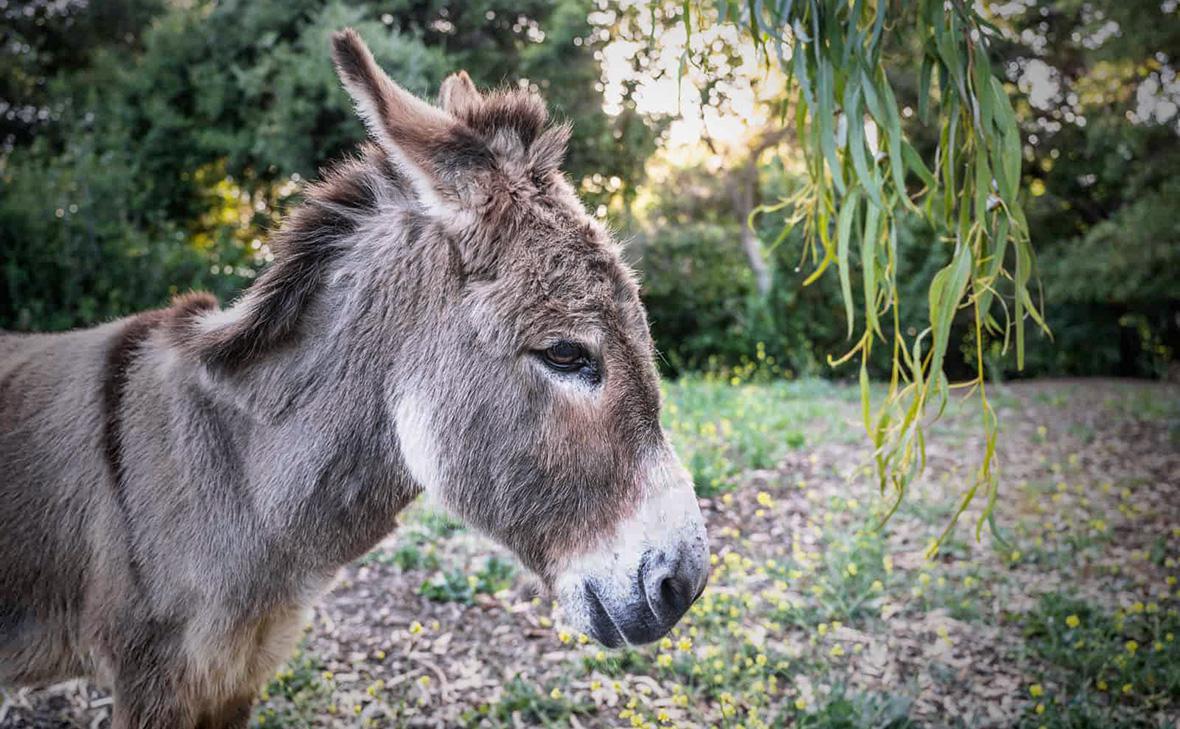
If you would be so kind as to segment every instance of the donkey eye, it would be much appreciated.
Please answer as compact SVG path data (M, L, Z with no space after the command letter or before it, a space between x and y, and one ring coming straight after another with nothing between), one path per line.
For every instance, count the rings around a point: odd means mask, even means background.
M585 364L586 359L585 354L581 347L573 342L565 341L560 341L542 351L542 355L547 364L556 369L567 371L576 369Z

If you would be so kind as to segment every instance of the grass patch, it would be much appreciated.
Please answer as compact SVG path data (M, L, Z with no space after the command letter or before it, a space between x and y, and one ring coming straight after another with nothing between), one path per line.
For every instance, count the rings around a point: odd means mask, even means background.
M593 714L597 709L592 703L570 700L557 688L544 693L518 676L505 684L500 701L482 705L463 714L462 719L467 727L514 727L523 725L553 727L568 727L572 716Z
M839 685L816 709L810 711L805 704L796 704L788 714L798 729L905 729L918 726L908 718L912 700L902 696L874 693L849 693Z
M493 555L488 557L481 568L473 574L461 569L455 569L437 572L420 586L419 592L428 599L438 602L457 602L469 605L474 604L476 594L494 594L511 587L515 572L513 563Z
M260 693L260 705L254 713L251 727L305 727L311 725L324 714L331 702L334 688L329 677L325 677L322 663L313 655L301 646Z
M1045 714L1051 708L1065 718L1076 716L1081 720L1097 711L1106 719L1113 719L1129 711L1148 712L1163 708L1180 696L1180 661L1174 637L1180 629L1180 619L1175 608L1163 609L1158 604L1137 602L1128 608L1109 613L1083 600L1053 592L1042 597L1037 607L1024 618L1022 628L1028 645L1038 658L1045 662L1044 682L1036 693L1044 692Z
M665 425L677 450L693 477L699 495L706 496L733 489L735 478L741 471L772 468L789 452L809 445L808 425L832 411L824 405L824 400L846 396L842 388L818 381L758 383L737 387L718 377L688 377L666 386Z

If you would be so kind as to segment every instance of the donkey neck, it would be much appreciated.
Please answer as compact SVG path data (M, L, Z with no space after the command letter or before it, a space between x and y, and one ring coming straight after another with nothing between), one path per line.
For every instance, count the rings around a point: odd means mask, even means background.
M349 162L326 174L276 235L276 261L232 308L207 315L177 346L196 355L201 395L215 403L220 417L235 423L246 481L262 518L278 543L290 539L313 544L325 563L345 562L392 530L396 514L419 492L403 461L392 414L400 386L423 364L423 321L436 317L450 290L443 290L450 253L435 227L417 212L419 203L381 153L370 149L362 159Z

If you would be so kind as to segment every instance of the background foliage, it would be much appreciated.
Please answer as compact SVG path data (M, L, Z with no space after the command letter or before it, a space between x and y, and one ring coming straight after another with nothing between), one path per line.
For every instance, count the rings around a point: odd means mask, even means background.
M415 2L166 3L159 0L113 0L92 5L84 2L7 4L3 9L0 90L0 327L25 330L87 325L164 302L172 292L196 287L230 298L267 263L266 232L298 197L299 185L325 163L347 152L362 135L326 60L326 33L346 23L359 27L382 63L408 87L429 95L448 69L466 67L481 84L530 83L576 126L569 169L591 207L619 228L644 274L648 307L665 366L670 372L737 367L761 350L787 373L844 377L856 368L832 370L826 359L848 348L838 279L829 276L802 288L804 237L796 231L777 243L781 217L758 216L756 244L773 285L763 291L742 230L752 208L796 194L807 180L784 107L771 110L767 128L716 152L721 161L693 158L669 163L669 114L639 104L646 76L668 75L657 62L670 30L682 23L681 3ZM1012 94L1022 139L1024 203L1055 340L1030 329L1025 374L1167 376L1178 344L1180 233L1173 209L1178 199L1177 85L1173 64L1180 41L1174 6L1156 3L1029 2L984 5L985 16L1001 30L992 47L997 75ZM898 217L899 290L901 327L910 337L925 326L925 290L951 253L920 215ZM893 27L882 47L907 137L927 157L938 143L934 129L919 122L914 33ZM725 82L742 74L740 38L717 36L704 76L680 67L702 107L724 110L733 103ZM629 38L641 41L625 65L635 72L615 88L604 82L610 43ZM969 356L950 350L944 367L952 379L970 374ZM987 354L992 376L1018 375L997 346ZM951 341L971 343L968 317L953 321ZM873 376L887 376L888 362L869 361ZM863 294L859 275L848 282L856 300ZM851 245L850 263L858 266L860 245ZM763 97L768 108L783 96L773 92Z

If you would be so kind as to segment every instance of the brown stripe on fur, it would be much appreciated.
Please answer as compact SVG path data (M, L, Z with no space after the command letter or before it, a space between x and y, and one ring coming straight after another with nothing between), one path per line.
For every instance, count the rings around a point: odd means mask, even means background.
M122 405L126 391L128 372L138 349L156 327L166 319L169 310L155 310L136 315L128 321L119 333L107 354L102 383L102 410L104 414L102 437L102 445L111 480L112 493L123 522L130 575L136 589L142 592L142 570L134 545L135 539L125 493L125 469L122 452Z
M193 291L174 297L171 304L171 316L169 317L172 322L187 320L200 313L218 309L218 301L213 295L206 292Z
M131 318L117 335L108 352L103 373L101 399L104 417L101 441L105 459L111 479L112 493L124 524L131 577L137 589L142 589L142 571L134 546L134 535L131 529L131 518L126 500L122 441L123 435L122 407L128 383L128 372L140 347L158 326L173 331L199 313L217 308L217 299L206 292L190 292L174 297L169 308L144 312Z

